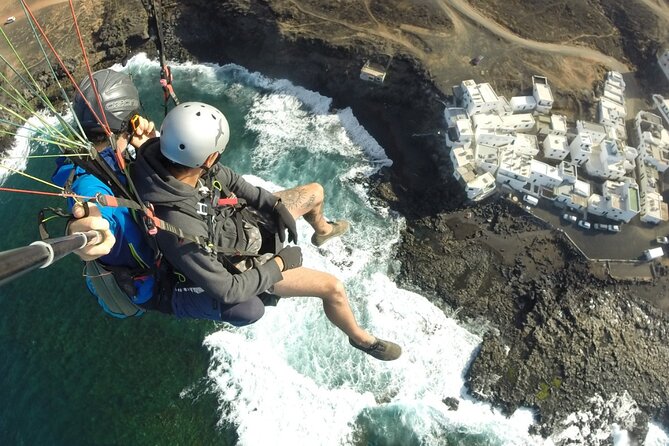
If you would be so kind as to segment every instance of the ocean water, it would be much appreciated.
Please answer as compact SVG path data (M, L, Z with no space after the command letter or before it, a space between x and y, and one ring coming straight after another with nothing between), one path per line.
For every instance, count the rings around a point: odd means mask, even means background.
M398 341L405 351L399 361L380 363L351 348L344 335L327 321L317 298L283 299L256 324L242 329L203 321L178 321L156 313L121 321L105 315L85 291L77 258L68 258L43 271L34 272L0 290L0 444L243 445L511 445L561 444L569 440L589 444L627 444L626 432L613 425L592 433L584 427L588 414L571 414L564 431L547 440L527 434L535 415L528 409L519 410L510 417L465 393L463 376L482 339L421 295L397 288L393 278L397 267L392 258L404 220L368 194L367 178L391 162L373 138L360 126L350 109L331 111L331 99L280 80L269 79L238 66L174 64L175 90L182 101L199 100L220 107L231 123L231 142L221 162L246 175L248 180L274 191L317 180L326 188L326 216L351 220L352 232L318 249L310 245L311 230L304 221L297 222L305 265L333 273L343 280L360 324L379 337ZM20 246L36 239L35 214L42 206L62 205L61 200L2 193L0 197L0 250ZM126 68L140 88L145 114L159 123L163 116L158 64L140 55L130 60ZM53 171L53 160L24 160L27 153L53 152L53 148L18 142L6 159L44 179ZM47 189L15 174L3 179L8 187ZM653 423L646 444L669 445L669 436ZM450 411L442 400L448 397L459 401L459 409Z

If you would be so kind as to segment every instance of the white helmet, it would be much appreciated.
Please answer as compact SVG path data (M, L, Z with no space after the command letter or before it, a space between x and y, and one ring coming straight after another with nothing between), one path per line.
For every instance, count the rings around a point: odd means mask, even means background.
M210 155L215 152L223 153L229 140L229 125L223 113L214 107L200 102L187 102L177 106L168 113L161 126L160 145L161 153L168 159L176 163L189 167L200 167Z

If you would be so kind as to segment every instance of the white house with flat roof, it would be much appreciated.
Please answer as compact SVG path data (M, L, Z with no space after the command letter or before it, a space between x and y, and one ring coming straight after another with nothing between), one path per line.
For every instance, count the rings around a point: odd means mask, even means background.
M554 101L553 95L547 79L546 77L536 75L532 77L533 87L533 96L536 102L536 112L548 114L552 108Z
M567 137L563 135L554 135L550 134L552 135L547 135L542 144L544 157L548 159L555 160L564 160L570 152L569 151L569 146L567 141Z
M387 73L385 67L377 63L372 62L367 60L361 69L360 75L360 79L380 84L384 82Z
M640 160L656 167L658 171L663 172L669 168L669 132L663 128L661 117L648 112L640 111L635 118L635 127L639 141L638 150Z
M582 165L587 162L592 152L593 143L591 137L587 134L582 134L578 133L572 141L570 145L570 154L572 162L578 165Z
M564 115L556 114L550 114L551 130L551 134L558 135L562 135L566 136L568 130L566 117Z
M510 98L509 104L513 113L522 113L533 112L536 108L537 103L534 96L518 96Z
M588 213L608 218L612 220L625 222L627 223L638 214L640 213L640 202L638 186L632 178L626 178L622 181L606 181L602 187L602 194L592 194L588 199Z
M622 180L628 173L633 171L635 167L635 160L638 154L636 149L626 146L617 140L604 140L600 145L593 147L592 152L585 166L586 171L589 175L605 179Z
M653 224L658 224L664 222L669 221L669 208L663 200L662 195L656 192L651 192L646 194L641 200L640 219L643 222Z
M488 172L494 175L496 175L500 162L500 149L496 147L479 144L476 146L475 157L475 164L478 169Z
M471 121L464 108L451 107L445 109L444 114L448 127L455 130L457 141L462 144L451 144L454 145L466 145L472 142L474 138L474 133L472 127Z
M559 173L558 168L542 162L533 159L530 164L530 176L529 183L533 186L543 187L552 189L562 184L563 180Z
M462 82L461 86L462 92L462 103L468 114L471 116L481 113L488 113L495 112L500 115L512 114L512 110L505 98L498 96L489 83L476 84L474 80L467 80Z
M532 157L522 155L520 156L510 151L502 151L500 157L500 164L497 173L497 182L508 186L512 189L518 191L522 191L530 179L531 171L531 165Z
M613 84L624 90L626 88L626 84L623 77L621 73L616 71L608 71L606 77L606 82Z
M654 94L652 97L655 105L667 124L669 124L669 101L662 96L658 94Z
M476 143L480 145L485 145L493 147L501 147L509 145L514 139L514 135L506 133L494 133L487 130L479 131L478 128L475 134L476 139Z
M563 179L563 183L568 184L575 184L578 178L578 169L574 164L563 161L557 166L560 177Z
M582 135L586 135L590 136L593 146L601 143L608 135L607 129L603 125L580 120L576 121L577 134Z
M535 118L530 114L520 114L501 116L494 114L477 114L472 117L473 126L477 132L486 131L500 133L519 133L531 131L535 125Z
M520 133L515 135L515 136L506 149L511 151L517 155L521 155L525 156L534 157L538 155L540 150L536 136L531 134L524 134Z
M587 210L588 204L588 198L579 193L576 188L576 184L564 184L557 187L553 190L554 201L561 204L566 207L577 212L583 212Z
M666 203L663 202L663 198L660 192L660 174L654 166L640 161L637 166L637 179L639 187L640 199L641 203L640 216L641 221L654 224L658 224L664 221L669 221L669 209Z
M463 186L468 198L473 201L479 201L493 194L496 187L494 176L490 172L477 173L474 164L474 156L471 149L466 149L462 147L456 147L451 150L450 157L454 167L454 176Z
M491 174L487 172L484 172L472 180L467 182L465 186L465 190L469 199L473 201L479 201L492 195L496 189L495 177Z

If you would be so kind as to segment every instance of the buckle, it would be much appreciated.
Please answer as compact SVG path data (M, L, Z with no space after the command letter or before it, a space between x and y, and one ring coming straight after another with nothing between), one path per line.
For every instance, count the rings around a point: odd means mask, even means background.
M196 212L201 215L205 215L204 216L208 215L207 209L207 205L206 203L198 202L197 204L197 208Z

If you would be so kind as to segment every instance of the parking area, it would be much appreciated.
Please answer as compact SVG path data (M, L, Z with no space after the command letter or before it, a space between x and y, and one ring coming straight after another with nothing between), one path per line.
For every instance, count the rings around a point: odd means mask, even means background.
M567 211L554 206L552 202L544 199L536 206L530 208L532 213L549 223L556 228L563 230L584 253L591 259L640 260L644 250L661 246L655 242L656 237L667 236L669 232L669 223L665 222L659 225L653 225L642 223L637 216L628 224L620 224L621 232L615 232L594 229L594 223L599 220L590 219L593 226L589 229L579 227L577 223L563 219L562 215ZM576 215L578 220L583 219L582 215L577 214L572 211L568 211L571 215ZM669 251L665 247L665 254ZM608 224L614 223L608 220Z

